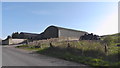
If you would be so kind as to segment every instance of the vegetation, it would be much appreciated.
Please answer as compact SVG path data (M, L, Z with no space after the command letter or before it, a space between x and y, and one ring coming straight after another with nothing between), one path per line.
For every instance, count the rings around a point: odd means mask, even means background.
M28 45L23 45L16 48L25 48L33 50L37 50L37 54L38 53L46 55L55 57L60 58L62 59L76 62L81 63L92 66L116 66L120 66L120 60L118 58L120 55L120 47L116 45L120 45L120 38L119 34L113 34L115 35L103 36L100 41L85 40L77 41L70 41L54 42L53 40L51 44L45 43L44 43L37 45L41 47L36 48L36 46ZM106 45L107 47L107 48L105 47ZM115 67L117 68L119 67Z
M16 48L26 48L30 46L28 45L19 45L21 46L16 46Z

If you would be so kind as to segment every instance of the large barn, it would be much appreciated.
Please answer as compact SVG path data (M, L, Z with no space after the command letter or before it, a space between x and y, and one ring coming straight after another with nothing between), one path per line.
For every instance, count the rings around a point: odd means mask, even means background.
M45 31L39 34L27 33L23 32L19 33L17 32L12 34L12 38L17 39L24 39L37 40L47 39L54 38L71 38L75 40L79 40L80 37L85 34L89 34L87 32L83 31L76 30L65 28L54 26L50 26L46 28Z
M84 31L80 31L71 29L65 28L54 26L48 26L50 27L46 28L46 30L35 38L41 39L45 39L54 38L61 38L62 37L67 38L71 38L77 40L79 40L80 37L85 34L89 34L88 33Z

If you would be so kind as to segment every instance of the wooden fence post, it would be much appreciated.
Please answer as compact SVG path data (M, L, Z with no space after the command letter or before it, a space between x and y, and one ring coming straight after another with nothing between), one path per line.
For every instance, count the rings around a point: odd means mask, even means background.
M53 47L52 43L50 41L50 47Z
M106 43L104 49L106 50L104 50L107 56L108 51L108 47Z
M70 48L70 44L69 42L67 47Z

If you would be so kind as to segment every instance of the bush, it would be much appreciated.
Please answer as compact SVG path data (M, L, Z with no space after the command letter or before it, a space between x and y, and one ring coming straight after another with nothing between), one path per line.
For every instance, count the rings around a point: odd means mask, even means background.
M110 36L105 37L102 41L102 43L104 43L108 45L112 45L110 44L113 43L114 39Z
M114 43L120 43L120 37L117 36L116 38L115 36Z

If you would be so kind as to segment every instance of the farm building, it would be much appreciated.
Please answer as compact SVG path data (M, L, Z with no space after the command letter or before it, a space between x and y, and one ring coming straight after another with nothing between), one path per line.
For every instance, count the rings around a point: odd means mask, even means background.
M36 36L40 35L38 34L30 33L22 32L20 33L16 32L12 34L12 38L17 39L33 39L34 40Z
M18 44L25 43L27 39L13 39L9 36L7 36L9 37L4 40L2 40L2 45L7 45Z
M41 39L45 39L56 38L63 38L61 37L66 38L70 38L74 40L79 40L80 37L85 34L89 34L88 33L84 31L80 31L71 29L64 28L55 26L48 26L50 27L46 28L46 30L35 38Z
M20 33L17 32L13 33L11 37L13 38L11 39L23 39L36 40L48 39L53 38L69 38L71 40L79 40L79 38L85 34L89 34L87 32L83 31L76 30L65 28L54 26L50 26L46 28L45 31L39 34L29 33L22 32Z

